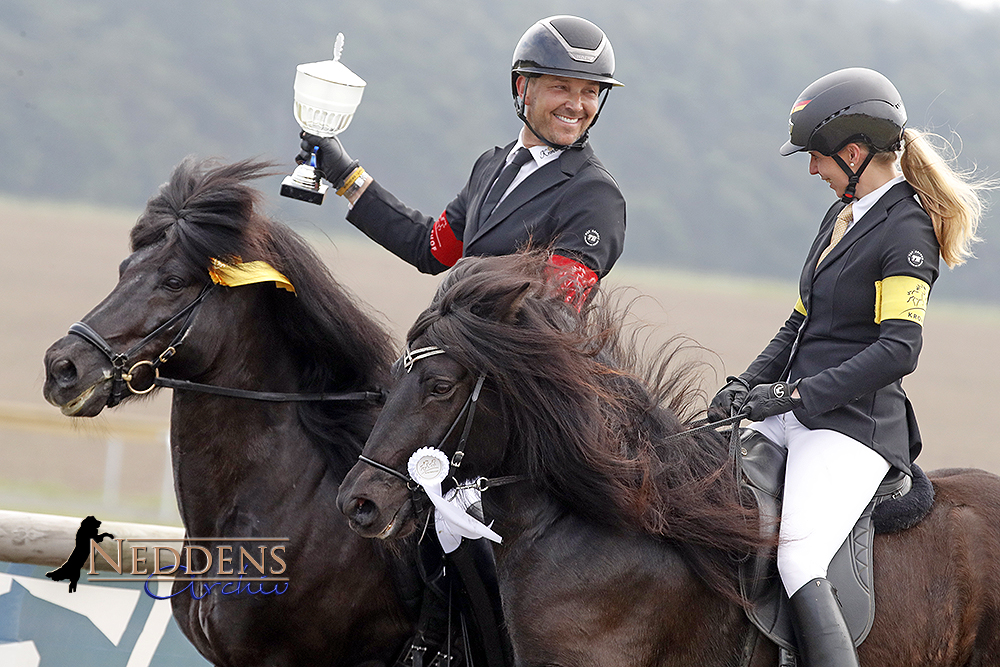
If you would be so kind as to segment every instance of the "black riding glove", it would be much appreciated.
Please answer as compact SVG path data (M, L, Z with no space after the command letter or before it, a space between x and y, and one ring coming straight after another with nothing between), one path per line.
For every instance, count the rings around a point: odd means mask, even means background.
M337 137L322 138L302 131L301 151L296 157L296 162L300 164L309 164L314 153L316 157L316 169L338 190L342 188L347 178L355 171L359 163L348 155ZM318 153L314 150L318 148Z
M751 389L742 407L745 414L750 421L761 421L767 417L785 413L802 405L801 398L791 398L798 384L798 380L793 383L780 382L758 385Z
M738 377L730 376L726 378L728 383L714 397L707 412L708 421L715 422L725 419L738 412L743 405L750 388L747 382Z

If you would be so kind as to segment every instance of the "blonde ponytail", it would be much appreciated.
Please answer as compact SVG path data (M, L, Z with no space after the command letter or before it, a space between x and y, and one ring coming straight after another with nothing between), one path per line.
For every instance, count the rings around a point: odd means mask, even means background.
M903 136L903 149L900 158L900 167L905 179L917 191L921 204L930 216L940 247L941 257L950 268L964 264L966 260L973 257L972 246L981 239L977 235L978 226L983 216L985 207L982 197L983 191L997 187L994 182L971 179L971 173L957 172L931 143L927 134L907 128Z

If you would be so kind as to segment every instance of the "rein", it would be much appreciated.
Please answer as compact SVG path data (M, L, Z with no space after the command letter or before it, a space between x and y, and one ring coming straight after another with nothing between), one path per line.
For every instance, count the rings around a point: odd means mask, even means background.
M385 395L383 391L362 391L335 393L287 393L246 390L160 377L159 368L172 358L184 340L192 324L196 311L215 285L210 283L204 287L199 295L189 304L173 315L126 352L116 354L109 343L88 324L78 321L70 326L68 333L79 336L102 352L112 364L112 387L106 407L116 407L127 395L126 391L136 395L144 395L159 387L192 391L221 396L271 402L367 401L384 402ZM130 358L156 337L179 320L186 317L184 323L169 345L153 361L141 360L129 366ZM136 389L132 384L134 373L142 366L148 366L155 376L148 388Z
M385 391L362 391L338 393L288 393L238 389L169 378L157 377L154 381L154 385L166 388L186 390L234 398L239 398L269 402L309 402L332 401L362 401L383 402L385 398Z
M727 425L736 424L745 418L745 414L739 414L728 418L713 422L705 420L698 426L663 438L664 443L684 436L693 435L698 433L717 429Z

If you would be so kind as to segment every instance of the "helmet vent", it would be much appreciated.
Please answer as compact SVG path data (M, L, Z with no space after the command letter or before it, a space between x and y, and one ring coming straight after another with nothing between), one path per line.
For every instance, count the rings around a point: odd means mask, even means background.
M566 16L551 19L550 23L568 45L574 48L593 51L599 48L605 36L599 31L595 31L592 25L575 17Z

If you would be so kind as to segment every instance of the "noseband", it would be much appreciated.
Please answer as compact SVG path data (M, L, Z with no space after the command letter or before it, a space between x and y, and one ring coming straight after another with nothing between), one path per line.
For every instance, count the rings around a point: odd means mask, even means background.
M168 361L176 352L192 324L196 310L215 285L208 283L193 301L172 316L124 353L115 353L109 343L98 333L86 323L79 321L71 325L68 333L79 336L102 352L112 364L112 387L107 403L107 407L115 407L130 393L139 395L146 394L153 390L159 377L159 367ZM165 330L184 317L184 323L169 345L153 361L141 360L129 366L130 358ZM142 366L149 366L154 375L154 380L146 389L136 389L131 384L135 371Z

